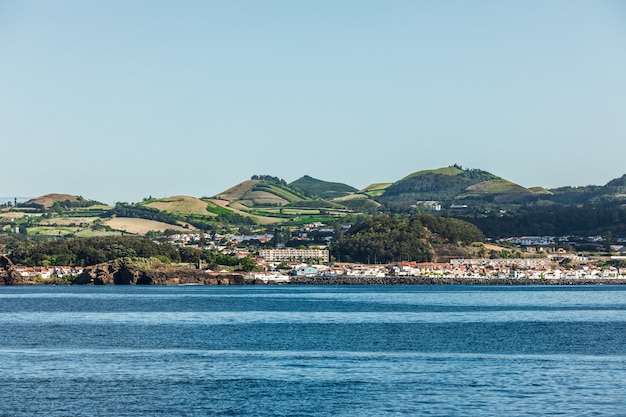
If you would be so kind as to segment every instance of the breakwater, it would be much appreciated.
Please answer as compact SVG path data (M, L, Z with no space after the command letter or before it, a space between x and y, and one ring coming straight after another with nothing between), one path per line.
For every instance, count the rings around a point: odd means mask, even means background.
M396 276L374 277L356 277L339 275L331 277L323 276L301 276L291 277L290 284L294 285L601 285L621 285L626 284L626 280L622 279L522 279L496 278L472 278L450 277L410 277Z

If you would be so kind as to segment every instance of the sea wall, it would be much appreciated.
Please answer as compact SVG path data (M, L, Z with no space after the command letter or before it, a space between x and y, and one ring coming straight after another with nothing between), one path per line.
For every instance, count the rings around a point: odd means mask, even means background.
M291 278L290 284L303 285L590 285L594 284L617 285L626 284L626 280L622 279L562 279L558 280L534 279L469 278L449 277L407 277L397 276L375 277L356 277L339 275L334 277L318 276L297 276Z

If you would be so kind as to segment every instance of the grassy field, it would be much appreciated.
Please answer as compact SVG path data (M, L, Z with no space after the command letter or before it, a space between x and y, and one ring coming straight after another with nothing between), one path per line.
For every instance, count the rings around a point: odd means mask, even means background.
M543 187L532 187L528 189L535 194L540 195L553 195L553 193Z
M467 198L491 196L497 196L504 199L507 195L511 196L516 195L514 196L532 195L533 193L529 190L521 186L507 180L496 180L486 181L472 185L466 188L465 191L456 197L460 199Z
M134 234L144 235L150 231L156 231L163 232L167 230L174 230L184 232L191 232L197 229L193 227L185 228L181 226L177 226L157 221L134 218L115 217L115 218L109 219L103 222L103 225L107 226L115 230L123 231Z
M11 221L11 219L22 219L29 214L24 212L8 211L2 211L4 212L0 212L0 218Z
M454 176L460 174L464 171L454 166L450 166L442 168L430 170L424 170L412 173L402 179L406 180L416 176L428 174L438 174Z
M217 199L211 199L210 201L219 206L232 212L237 214L255 219L259 224L265 225L279 223L284 219L255 215L248 212L249 208L243 205L236 202L230 203L228 201Z
M125 234L120 231L115 231L97 230L97 231L89 229L84 229L74 234L77 237L92 237L115 236L120 236Z
M267 191L258 191L254 190L247 193L240 199L237 201L248 207L270 205L284 205L289 203L289 200L285 199Z
M206 201L192 197L184 196L174 196L169 198L160 199L150 202L145 206L178 215L187 215L216 216L216 214L208 210L208 204Z
M80 228L74 227L31 227L27 229L27 236L64 236L69 234L73 234L80 230Z
M372 184L365 188L359 191L358 193L373 197L379 196L383 194L386 188L393 184L391 183L374 183L376 184ZM337 201L342 201L339 199L337 199Z
M60 202L67 201L74 202L79 201L77 196L66 194L56 194L47 194L33 199L28 201L27 203L32 203L41 205L47 209L51 208L55 202Z
M68 226L72 225L72 227L76 225L86 224L89 225L95 221L98 217L54 217L47 219L41 219L39 222L40 225L47 225Z
M260 182L259 180L246 180L236 185L221 193L216 196L217 199L232 201L239 199L245 194L251 190L256 184Z
M280 215L281 213L284 215L316 215L320 213L320 209L311 209L289 208L276 208L270 207L272 208L263 208L261 212L271 215Z

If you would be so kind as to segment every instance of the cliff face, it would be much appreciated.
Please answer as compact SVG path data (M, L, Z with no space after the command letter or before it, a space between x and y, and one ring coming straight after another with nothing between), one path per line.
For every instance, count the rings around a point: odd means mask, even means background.
M10 259L5 256L0 256L0 285L21 285L33 284L35 283L22 277L13 264Z
M84 272L72 283L78 285L194 285L244 285L244 275L225 273L219 274L209 273L199 270L176 268L161 268L148 271L137 270L126 267L121 267L109 265L86 268Z

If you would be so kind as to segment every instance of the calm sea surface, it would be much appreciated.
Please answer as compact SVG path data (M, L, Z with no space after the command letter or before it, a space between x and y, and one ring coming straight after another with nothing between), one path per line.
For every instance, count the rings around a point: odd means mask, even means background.
M360 286L130 287L0 287L0 416L325 416L400 416L404 415L481 416L626 416L626 287L614 286L551 287L417 286Z

